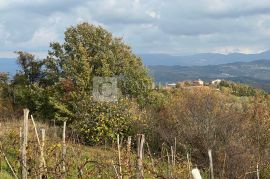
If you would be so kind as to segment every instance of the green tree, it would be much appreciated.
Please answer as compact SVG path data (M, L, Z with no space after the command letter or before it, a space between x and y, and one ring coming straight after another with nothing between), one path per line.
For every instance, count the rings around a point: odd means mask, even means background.
M124 134L131 130L132 121L138 119L137 101L144 105L149 98L152 81L148 74L148 70L144 67L140 58L133 54L131 48L123 43L122 39L113 37L111 33L102 28L87 23L83 23L73 27L69 27L65 33L65 40L63 44L57 42L51 43L51 49L47 57L41 64L41 68L37 68L39 73L33 73L33 64L37 62L31 54L19 53L19 63L22 68L21 76L25 78L26 84L20 92L21 101L27 101L27 105L35 112L44 118L51 119L55 119L59 122L63 121L67 121L69 126L79 133L84 140L90 143L100 142L100 139L113 139L117 133ZM98 102L93 101L92 93L93 89L93 79L95 76L102 77L118 77L119 98L117 103ZM36 79L34 74L40 74Z
M42 81L43 77L43 60L40 60L36 58L33 54L26 52L20 51L16 51L18 52L14 52L19 56L17 58L17 62L21 69L20 70L13 78L10 85L10 93L12 93L14 102L14 107L20 109L26 107L27 107L34 113L40 110L40 106L43 106L41 99L45 98L44 97L43 95L45 91L40 85Z
M46 68L45 73L48 86L68 77L74 82L77 82L77 74L80 76L85 76L85 78L90 78L85 81L91 82L91 80L94 76L107 77L117 77L121 76L123 78L119 78L119 86L123 95L128 95L135 98L146 95L150 86L152 85L152 80L149 78L147 69L144 67L140 58L133 54L130 47L123 43L122 39L113 37L112 34L101 27L97 27L87 23L83 23L73 27L68 28L65 34L65 42L61 44L57 42L51 44L52 49L49 53L48 57L45 61ZM85 71L89 70L89 72Z
M43 61L41 60L37 60L34 55L26 52L18 51L14 53L17 53L18 55L17 62L21 68L21 69L20 73L16 74L16 78L13 79L15 79L17 83L21 83L32 84L39 81L42 75L42 71Z

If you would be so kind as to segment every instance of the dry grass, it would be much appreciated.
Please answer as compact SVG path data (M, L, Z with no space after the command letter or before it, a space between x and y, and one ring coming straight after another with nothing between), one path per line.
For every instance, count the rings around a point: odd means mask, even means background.
M57 133L57 137L54 136L55 128L42 123L37 123L38 132L42 127L46 130L45 153L45 158L47 166L46 171L47 169L46 175L50 178L61 178L65 176L67 178L115 178L117 175L115 170L119 171L117 146L100 146L87 146L74 142L73 138L68 138L67 145L67 154L65 159L66 167L66 172L62 172L62 154L61 127L57 127L56 131ZM17 175L20 176L20 139L19 132L22 125L22 118L20 121L12 120L1 123L0 138L1 152L5 153ZM175 167L171 167L171 172L168 171L167 156L163 156L163 158L158 158L153 159L155 167L155 171L152 165L150 156L145 149L144 162L144 172L146 178L165 178L169 175L176 176L172 178L177 178L185 176L188 176L186 162L178 162ZM39 176L41 170L39 167L40 152L32 123L29 120L29 141L27 149L27 161L29 170L28 174L31 179ZM127 163L128 156L126 146L126 141L124 141L121 148L122 156L121 155L122 171L122 176L125 178L129 178L136 175L136 156L133 151L130 156L130 163ZM0 178L7 178L13 175L10 170L1 157L1 162L2 169L0 173ZM133 147L135 147L135 142L132 143Z

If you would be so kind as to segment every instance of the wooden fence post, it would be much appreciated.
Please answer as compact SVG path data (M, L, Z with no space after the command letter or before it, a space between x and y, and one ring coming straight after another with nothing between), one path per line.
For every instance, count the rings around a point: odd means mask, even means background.
M143 149L145 140L145 136L142 134L140 135L138 135L137 140L137 179L141 179L144 178L143 167Z
M42 179L45 175L46 165L44 155L45 138L45 129L41 129L41 136L40 151L40 179Z
M176 137L174 139L174 166L176 162L176 160L177 150L176 152L177 148L177 144Z
M256 169L257 179L260 179L259 168L259 164L257 163Z
M39 147L40 147L40 141L37 129L33 116L31 114L31 119L33 124L36 136Z
M187 152L187 157L188 167L189 177L187 178L191 179L191 164L190 159L189 152Z
M44 169L46 168L46 164L44 156L44 152L45 138L45 129L41 129L41 143L40 140L38 133L38 132L35 121L32 115L31 114L31 119L35 132L36 137L40 152L40 172L41 170L40 175L40 177L41 179L44 174Z
M53 131L54 129L54 135L53 133L55 140L57 138L57 134L56 127L55 119L54 118Z
M119 169L119 173L120 177L118 178L122 179L122 174L121 159L121 153L120 138L118 133L117 135L117 140L118 154L118 159Z
M22 145L21 149L22 149L21 153L22 163L21 161L22 175L22 179L27 179L27 158L26 153L27 155L26 147L27 149L28 135L28 123L29 109L25 109L23 110L24 112L24 116L23 133L23 138Z
M173 146L171 146L171 157L172 165L175 166L175 161L174 158L175 160L175 155Z
M130 162L131 148L132 137L130 136L128 136L127 147L127 157L126 164L129 169L130 167Z
M212 154L212 150L209 149L208 152L210 165L210 169L211 179L214 179L214 175L213 166Z
M63 141L62 146L63 144L62 149L62 169L64 174L66 171L65 163L66 149L66 120L63 125L63 133L62 138L63 136Z
M19 140L20 144L19 142L20 146L20 153L22 153L22 149L23 139L23 130L21 126L19 129L19 137L20 139Z

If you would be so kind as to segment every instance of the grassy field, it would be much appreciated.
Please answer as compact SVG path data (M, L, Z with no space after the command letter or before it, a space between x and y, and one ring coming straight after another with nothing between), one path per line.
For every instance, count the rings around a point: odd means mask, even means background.
M40 151L35 132L34 127L29 120L29 132L27 152L27 166L29 178L35 178L41 175L47 176L49 178L120 178L121 175L124 178L131 178L136 176L136 156L135 152L136 142L133 138L130 153L125 139L121 140L120 156L121 170L120 174L119 157L117 148L117 144L113 144L100 146L86 146L77 142L71 137L67 137L67 152L65 157L62 156L62 150L63 146L60 127L55 128L41 123L37 123L38 132L42 128L44 128L46 132L44 151L44 155L46 163L46 167L40 165ZM0 178L5 179L13 178L13 174L4 157L9 161L16 175L20 178L21 176L21 170L20 163L21 159L20 142L20 127L22 127L22 120L14 120L11 122L1 122L0 139L1 143ZM172 162L169 149L164 148L165 154L151 154L151 150L145 144L143 161L144 175L145 178L188 178L188 166L186 160L176 155L176 161L174 165ZM65 166L65 170L63 170L63 163Z

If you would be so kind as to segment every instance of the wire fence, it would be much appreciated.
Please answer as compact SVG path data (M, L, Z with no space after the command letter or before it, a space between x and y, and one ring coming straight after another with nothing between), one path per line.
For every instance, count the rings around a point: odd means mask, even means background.
M17 120L0 122L0 150L1 154L0 161L0 173L6 171L15 178L107 178L187 178L190 176L191 162L188 160L177 155L176 146L162 146L163 151L160 156L151 153L151 150L144 135L136 135L137 141L130 137L121 141L118 135L117 145L110 147L91 147L80 144L77 136L72 130L66 129L65 122L62 127L40 123L36 124L33 118L29 119L28 115L25 115L24 120ZM134 148L137 148L137 152L134 152Z

